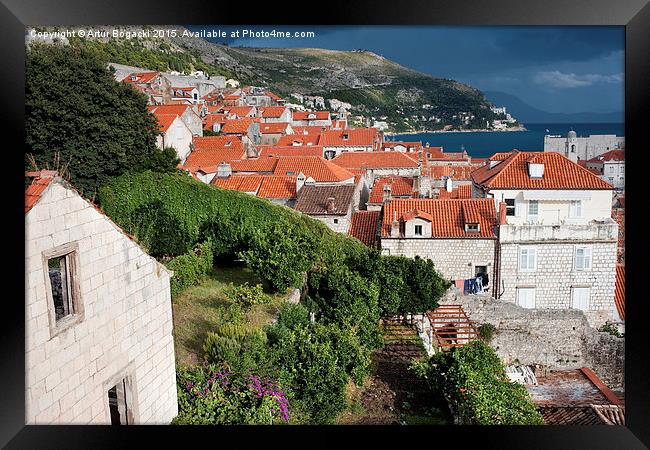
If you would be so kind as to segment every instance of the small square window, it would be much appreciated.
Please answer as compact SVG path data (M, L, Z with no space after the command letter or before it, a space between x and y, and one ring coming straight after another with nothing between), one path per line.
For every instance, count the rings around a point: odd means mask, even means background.
M340 223L339 222L339 220L337 219L333 219L333 223L336 224Z
M506 215L509 216L515 216L515 199L505 199L506 207Z
M423 229L422 225L415 225L414 230L415 235L418 236L422 236L423 234Z

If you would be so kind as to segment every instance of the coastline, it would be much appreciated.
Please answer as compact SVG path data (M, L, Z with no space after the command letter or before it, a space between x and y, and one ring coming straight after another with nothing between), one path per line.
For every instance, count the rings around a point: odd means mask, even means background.
M502 133L519 132L530 131L524 127L518 127L518 128L502 130L486 129L457 130L425 130L417 131L397 132L393 132L385 131L384 134L386 136L409 135L447 133L463 133L486 132Z

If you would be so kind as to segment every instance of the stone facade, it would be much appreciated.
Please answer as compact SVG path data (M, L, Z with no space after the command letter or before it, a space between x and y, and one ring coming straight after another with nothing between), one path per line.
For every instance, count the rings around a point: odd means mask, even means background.
M25 395L27 424L111 424L107 390L124 378L129 389L131 424L168 424L177 414L177 399L170 291L170 272L148 255L107 218L56 177L26 216L26 386ZM72 282L78 304L64 327L54 316L52 296L50 292L47 259L58 250L67 252L71 249Z
M506 365L517 363L528 365L538 365L553 370L577 369L583 367L589 367L612 389L624 389L625 340L597 330L590 326L585 314L578 310L555 310L525 309L513 304L492 298L488 296L474 295L462 296L458 290L452 287L441 304L461 304L471 320L477 324L490 323L496 327L496 331L490 343Z
M453 280L471 278L475 276L475 266L487 266L491 284L492 284L496 239L445 239L423 238L409 238L399 239L382 237L381 242L382 253L410 257L418 256L432 260L436 269L447 279Z
M585 137L578 137L575 132L570 132L565 136L558 136L548 135L544 136L544 152L556 152L565 156L574 162L581 160L588 160L614 149L625 147L625 138L614 135L592 135Z
M309 215L314 219L318 220L324 223L332 230L340 233L347 234L349 230L351 224L351 220L352 210L350 209L346 215Z
M617 242L615 240L606 242L576 242L566 241L522 243L501 243L500 254L500 301L517 303L517 288L535 288L535 307L539 309L570 309L572 305L572 288L589 288L589 299L588 310L584 312L593 326L601 326L605 321L614 319L614 297ZM519 266L519 252L522 247L536 249L536 268L531 271L521 270ZM575 257L576 247L591 247L591 269L578 271L575 267Z

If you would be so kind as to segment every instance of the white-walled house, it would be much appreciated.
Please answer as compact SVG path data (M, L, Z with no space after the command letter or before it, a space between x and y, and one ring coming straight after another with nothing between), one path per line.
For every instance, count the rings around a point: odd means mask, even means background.
M168 424L178 414L170 286L171 272L147 254L104 214L84 199L66 182L54 173L42 171L26 191L25 221L26 227L25 384L26 424Z
M618 190L625 190L625 150L612 150L589 160L585 162L585 167L596 171L600 174L601 178L614 186Z
M193 133L183 120L177 114L161 114L153 113L158 120L160 133L157 137L157 144L158 148L163 149L167 147L171 147L175 149L178 156L183 164L191 152L192 146Z
M614 317L614 295L617 249L618 226L611 216L612 186L591 172L558 153L552 152L514 152L494 154L483 166L472 173L475 195L490 198L500 215L497 282L500 299L528 308L545 309L582 309L593 326L600 324Z

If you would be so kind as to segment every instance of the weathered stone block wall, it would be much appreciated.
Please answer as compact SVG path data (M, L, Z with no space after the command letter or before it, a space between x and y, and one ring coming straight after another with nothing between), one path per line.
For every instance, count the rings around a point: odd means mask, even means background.
M456 289L451 287L441 304L461 304L471 320L479 325L483 323L492 323L497 330L490 344L506 364L517 362L527 365L541 365L551 369L574 369L586 366L594 370L601 379L612 389L624 389L624 362L625 340L597 330L590 326L585 314L578 310L556 310L526 309L513 304L481 295L463 295Z
M495 239L433 239L423 238L401 239L381 238L382 253L410 257L418 256L432 260L437 270L447 279L467 279L475 276L475 266L487 266L491 285L493 277Z
M31 424L110 424L106 383L118 376L129 376L133 378L135 423L168 424L177 414L177 400L169 272L144 252L103 215L75 193L56 183L50 186L26 217L26 392L26 423ZM77 241L79 266L77 272L80 296L84 309L84 320L51 337L46 286L47 267L43 263L42 252L63 244Z
M590 287L589 309L587 316L593 326L599 326L607 320L613 320L614 308L615 273L617 249L617 242L594 243L588 244L580 243L563 242L559 243L536 243L524 246L536 248L537 260L537 268L534 272L520 271L518 259L520 244L501 244L501 268L500 273L502 294L500 301L516 303L517 287L536 287L535 295L536 307L542 309L567 309L571 307L571 286ZM589 245L592 250L592 268L588 270L574 270L575 245Z

